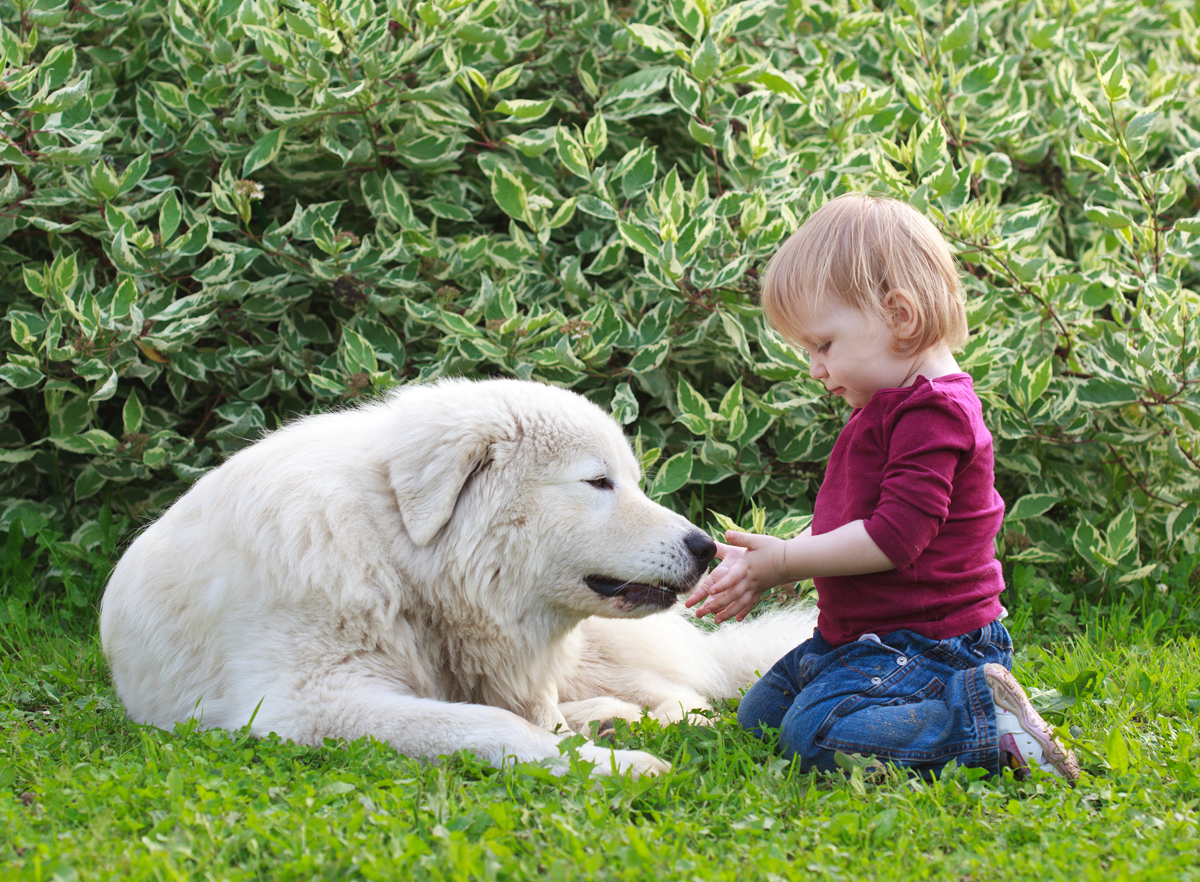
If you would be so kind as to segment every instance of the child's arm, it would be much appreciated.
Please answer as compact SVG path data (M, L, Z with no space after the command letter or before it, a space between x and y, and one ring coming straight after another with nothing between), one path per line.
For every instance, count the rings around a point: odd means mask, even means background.
M863 520L848 523L833 531L815 536L808 530L788 541L769 536L728 531L725 537L730 545L718 544L718 554L723 563L701 582L685 602L689 608L704 600L697 612L698 617L715 612L717 623L736 617L740 622L766 591L777 585L814 577L858 575L889 570L895 567L865 531Z

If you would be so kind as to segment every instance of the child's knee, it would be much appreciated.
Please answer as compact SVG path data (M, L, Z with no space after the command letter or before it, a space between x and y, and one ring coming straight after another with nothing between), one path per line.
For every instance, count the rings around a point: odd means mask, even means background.
M831 758L833 754L818 745L818 726L810 714L803 713L800 708L794 708L792 712L788 713L779 725L779 740L781 752L786 759L800 759L802 770L808 771L814 768L823 768L822 761L827 753Z
M793 697L778 690L752 688L742 699L737 709L737 720L740 727L762 738L764 729L773 729L778 728L791 703Z

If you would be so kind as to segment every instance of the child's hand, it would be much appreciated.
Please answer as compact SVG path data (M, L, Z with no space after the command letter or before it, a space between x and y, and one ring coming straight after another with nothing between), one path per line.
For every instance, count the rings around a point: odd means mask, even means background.
M699 618L714 612L717 624L733 617L740 622L767 590L786 580L784 564L784 541L775 537L729 531L724 535L730 546L717 542L717 555L723 562L704 578L684 603L689 608L704 600L696 614Z
M685 601L685 607L691 608L711 595L713 586L724 579L734 564L746 554L746 549L716 542L716 556L722 561L715 569L705 575L697 585L689 597ZM708 612L714 610L701 608L696 614L701 617Z

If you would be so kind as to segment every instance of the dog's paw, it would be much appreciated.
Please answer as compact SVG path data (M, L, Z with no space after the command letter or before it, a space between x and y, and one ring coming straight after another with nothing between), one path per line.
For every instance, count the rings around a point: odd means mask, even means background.
M703 695L689 691L681 691L652 706L649 713L651 717L665 725L686 720L693 725L705 725L711 723L712 707Z
M670 764L644 751L611 749L591 744L580 747L580 756L595 763L592 774L606 776L614 774L622 775L628 772L634 776L666 774L671 770Z

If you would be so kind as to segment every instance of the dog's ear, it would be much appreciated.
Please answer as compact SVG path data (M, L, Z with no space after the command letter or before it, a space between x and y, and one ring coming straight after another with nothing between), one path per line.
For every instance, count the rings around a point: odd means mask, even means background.
M441 435L426 438L416 446L423 448L404 450L403 466L390 469L389 479L406 529L414 543L419 546L426 546L450 520L459 497L471 477L490 463L491 451L490 439L478 434L469 434L456 437Z

